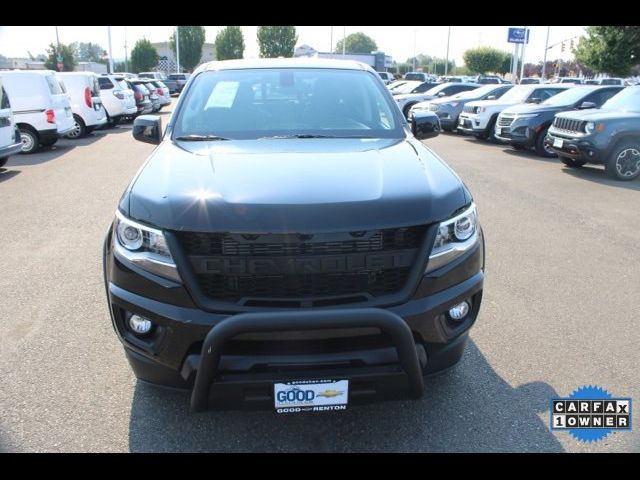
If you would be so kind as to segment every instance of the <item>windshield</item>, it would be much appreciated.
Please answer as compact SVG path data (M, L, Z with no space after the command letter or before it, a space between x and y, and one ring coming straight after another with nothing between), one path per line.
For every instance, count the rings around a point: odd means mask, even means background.
M415 88L421 84L421 82L415 81L408 81L402 85L395 87L392 88L394 94L396 94L411 93Z
M431 95L435 96L436 95L445 88L451 85L449 81L448 83L444 83L436 86L425 92L426 95Z
M515 86L510 89L500 98L501 102L510 103L523 103L533 91L534 87L526 86Z
M541 103L541 105L562 106L566 106L571 105L579 101L590 93L594 91L592 87L574 87L557 94Z
M617 110L627 112L636 112L640 113L640 87L627 87L612 97L606 102L605 102L601 108L604 109Z
M415 80L424 81L425 77L425 74L421 73L409 73L405 75L405 79L410 80Z
M498 90L494 83L489 85L483 86L475 89L462 92L450 97L450 99L480 98L493 92Z
M195 77L179 110L174 131L174 137L214 135L232 139L255 139L267 137L316 136L339 137L402 138L404 134L394 106L384 91L385 87L370 73L362 70L273 68L208 71Z

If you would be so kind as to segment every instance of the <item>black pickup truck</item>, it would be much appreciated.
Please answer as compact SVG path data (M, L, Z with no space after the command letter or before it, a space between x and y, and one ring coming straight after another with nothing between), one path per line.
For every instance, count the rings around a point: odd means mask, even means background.
M587 163L604 164L607 175L618 180L631 180L640 177L640 85L627 88L610 99L599 109L565 112L557 115L545 139L546 146L557 154L561 161L569 167L581 167Z
M138 380L191 390L191 407L195 412L211 408L270 408L280 413L343 410L350 404L381 398L416 398L422 396L425 376L450 367L460 360L481 304L484 276L484 241L472 196L457 175L420 140L439 134L439 118L431 112L416 112L407 122L376 72L362 63L338 60L263 59L205 63L196 71L164 132L158 116L138 116L132 132L136 139L158 145L123 194L104 242L104 279L113 326Z

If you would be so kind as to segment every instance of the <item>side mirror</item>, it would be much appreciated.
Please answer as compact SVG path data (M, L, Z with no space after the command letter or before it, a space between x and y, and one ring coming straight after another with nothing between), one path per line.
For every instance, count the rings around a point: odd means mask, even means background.
M162 131L161 118L156 115L143 115L135 119L132 132L134 138L139 141L157 145L161 142Z
M437 94L438 97L442 97L446 96L446 93L442 91Z
M537 97L533 97L529 99L528 98L527 103L532 103L537 104L541 103L541 98Z
M435 137L439 134L441 129L440 125L440 121L438 117L435 113L427 111L418 110L413 112L410 120L412 133L416 139L421 140Z
M495 100L496 98L496 96L494 95L490 95L485 99L488 100Z
M579 107L579 109L589 109L596 108L597 106L594 102L584 101Z

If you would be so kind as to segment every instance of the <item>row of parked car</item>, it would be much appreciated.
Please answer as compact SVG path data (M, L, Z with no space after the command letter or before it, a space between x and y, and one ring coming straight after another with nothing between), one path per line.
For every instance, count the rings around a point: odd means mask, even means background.
M91 72L65 72L13 70L0 72L0 166L6 164L9 156L18 153L33 153L44 147L54 145L61 136L73 139L83 137L95 129L111 126L122 121L131 121L138 115L157 112L171 103L171 89L161 80L154 76L159 72L147 72L138 76L131 74L98 74ZM188 75L182 75L181 83L173 79L173 90L179 93L188 79Z
M640 86L610 85L606 84L592 85L567 83L514 85L508 84L479 85L474 83L452 82L434 85L429 82L408 82L389 86L398 106L409 119L418 112L429 112L437 116L442 130L472 135L477 139L507 144L517 150L533 149L538 155L545 157L558 157L567 166L577 168L589 163L604 164L608 175L618 180L630 180L640 177Z

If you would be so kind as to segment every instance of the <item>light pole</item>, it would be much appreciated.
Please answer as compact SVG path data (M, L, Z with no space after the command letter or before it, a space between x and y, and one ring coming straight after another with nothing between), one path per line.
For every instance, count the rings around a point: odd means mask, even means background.
M127 28L126 26L124 27L125 39L124 47L125 51L125 71L127 72L129 71L128 66L128 59L127 40Z
M331 58L333 58L333 26L331 26L330 33L330 47L329 51L331 55Z
M175 34L176 46L176 59L177 63L176 68L176 73L180 73L180 59L179 38L179 26L176 26Z
M446 54L445 67L444 71L444 75L447 76L448 74L448 62L449 54L450 38L451 26L449 26L448 29L447 45Z
M412 71L416 72L416 30L414 29L413 33L414 33L413 52L413 66Z
M543 64L541 72L541 79L544 83L545 78L547 57L549 36L550 32L550 26L548 26L547 29L547 33L546 38L544 55Z
M524 43L522 44L521 57L521 64L520 79L522 79L523 78L525 54L527 41L528 41L529 33L528 27L525 26L525 34Z
M112 49L111 32L111 28L112 27L108 26L108 37L109 57L109 73L113 73L113 60Z
M343 26L343 50L342 55L345 56L346 54L346 26Z
M61 65L63 61L63 58L60 49L60 44L58 31L58 27L56 26L55 25L56 37L57 45L56 60L57 60L56 64L58 71L62 71L63 67Z

